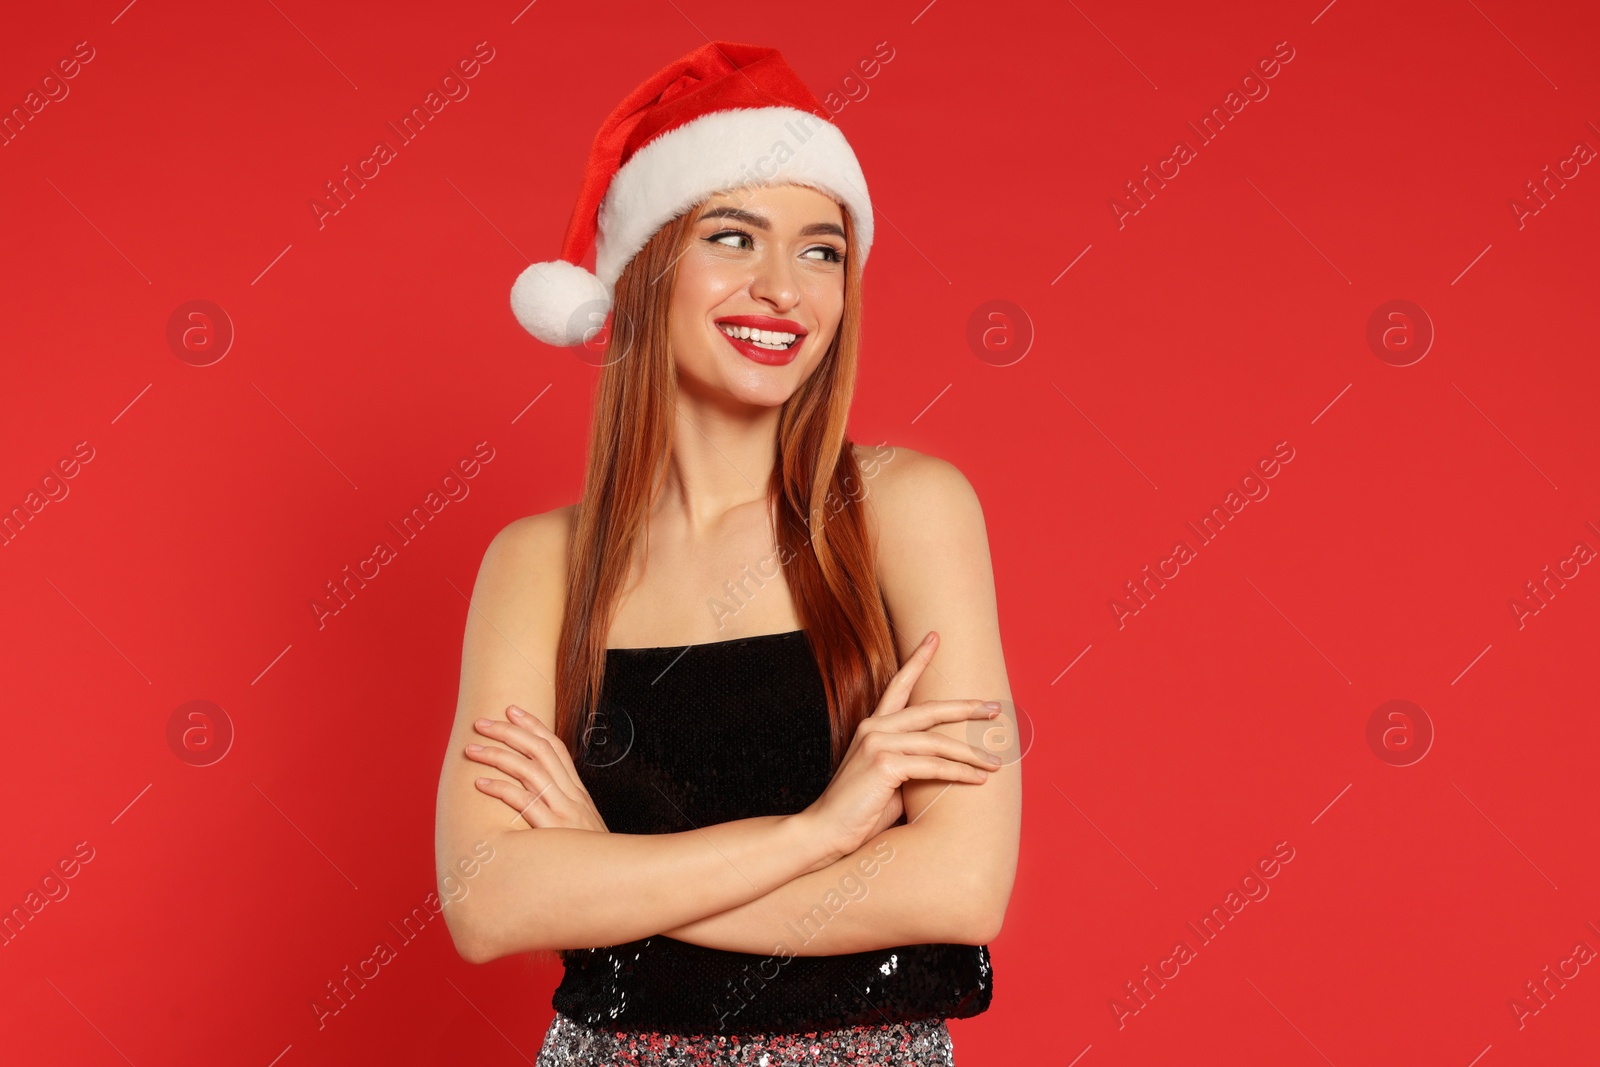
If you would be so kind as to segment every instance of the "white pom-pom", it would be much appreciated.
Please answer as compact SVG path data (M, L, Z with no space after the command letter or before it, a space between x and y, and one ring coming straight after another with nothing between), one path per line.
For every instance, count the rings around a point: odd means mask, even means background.
M513 313L521 325L539 340L554 346L579 346L602 325L611 304L610 294L602 282L590 271L563 260L532 264L522 271L512 286L510 300Z

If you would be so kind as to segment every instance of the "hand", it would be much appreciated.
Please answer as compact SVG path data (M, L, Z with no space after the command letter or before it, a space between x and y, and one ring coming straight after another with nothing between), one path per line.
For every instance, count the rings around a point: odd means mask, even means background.
M490 746L468 745L465 754L470 759L489 764L513 779L478 778L478 789L503 801L534 828L562 827L609 832L575 768L565 744L536 717L513 705L507 709L512 721L481 719L474 725L479 733L508 745L511 750Z
M985 751L930 729L942 723L973 719L992 719L1001 713L980 700L936 700L905 706L913 687L937 647L937 633L931 632L891 680L873 714L860 723L829 786L805 811L834 842L840 855L848 855L898 819L904 808L899 787L910 778L981 784L997 766Z

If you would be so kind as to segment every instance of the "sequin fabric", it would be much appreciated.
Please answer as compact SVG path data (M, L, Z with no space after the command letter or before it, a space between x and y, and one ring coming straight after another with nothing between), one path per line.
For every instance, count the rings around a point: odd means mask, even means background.
M943 1020L928 1020L791 1034L684 1035L646 1031L621 1031L591 1028L558 1013L549 1028L534 1067L688 1067L702 1065L757 1065L761 1067L787 1067L791 1065L851 1064L869 1067L953 1067L953 1041Z
M818 797L832 778L826 696L820 669L803 630L687 646L609 649L598 716L575 766L611 832L640 834L678 832L741 818L798 813ZM557 1013L593 1031L733 1036L764 1035L771 1042L810 1032L878 1033L884 1025L923 1024L905 1033L929 1033L927 1024L976 1015L991 1005L993 978L987 946L938 943L907 945L849 954L804 956L799 952L837 913L868 895L877 868L863 859L861 868L775 933L772 954L722 951L659 935L618 945L562 952L564 974L551 1000ZM833 1060L770 1059L771 1064ZM876 861L892 864L892 847ZM560 1038L575 1042L578 1030Z

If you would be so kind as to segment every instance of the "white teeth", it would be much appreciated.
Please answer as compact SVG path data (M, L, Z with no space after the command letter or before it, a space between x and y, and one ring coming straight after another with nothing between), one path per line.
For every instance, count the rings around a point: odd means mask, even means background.
M757 346L774 350L784 350L792 346L799 336L791 333L753 329L749 327L726 324L718 324L723 331L731 337L749 341Z

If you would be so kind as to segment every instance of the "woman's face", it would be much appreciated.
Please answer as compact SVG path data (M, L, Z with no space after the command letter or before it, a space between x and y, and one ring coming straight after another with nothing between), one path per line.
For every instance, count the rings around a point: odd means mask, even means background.
M766 407L780 406L805 382L831 344L843 312L846 250L841 206L829 196L808 187L789 184L757 187L715 195L698 207L686 248L676 264L676 283L669 314L669 337L681 391L712 399Z

